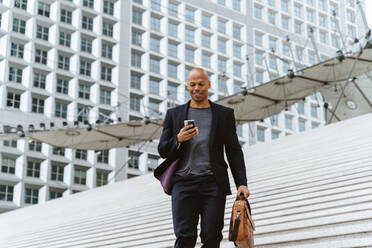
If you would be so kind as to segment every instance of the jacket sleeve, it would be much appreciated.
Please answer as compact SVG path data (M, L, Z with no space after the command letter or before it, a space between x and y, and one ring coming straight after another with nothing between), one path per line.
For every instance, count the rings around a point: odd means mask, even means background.
M177 145L177 132L176 134L173 126L172 115L172 114L171 110L168 110L166 114L163 126L163 130L159 141L158 147L158 151L161 157L163 158L167 158L171 155L176 155L179 150L180 146Z
M247 186L247 182L246 171L243 153L236 133L236 126L235 122L234 111L230 110L226 122L226 131L225 142L226 154L230 167L235 183L237 188L242 185Z

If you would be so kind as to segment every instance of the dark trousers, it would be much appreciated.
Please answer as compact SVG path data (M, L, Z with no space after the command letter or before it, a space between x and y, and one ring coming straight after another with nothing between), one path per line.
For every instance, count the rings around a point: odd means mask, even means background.
M196 243L197 235L197 226L199 219L199 214L201 217L201 228L200 237L204 248L218 248L223 237L222 235L222 231L224 224L224 215L226 196L217 185L213 176L193 177L184 178L176 175L173 177L172 202L172 210L174 230L176 237L175 248L194 248Z

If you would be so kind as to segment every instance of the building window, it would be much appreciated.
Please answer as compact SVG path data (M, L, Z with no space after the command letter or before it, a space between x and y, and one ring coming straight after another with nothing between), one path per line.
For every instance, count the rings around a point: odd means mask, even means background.
M168 77L176 78L177 80L177 65L172 64L168 64Z
M84 38L81 38L81 51L89 53L92 53L92 40Z
M134 52L132 52L131 59L131 65L136 67L141 68L141 54Z
M255 45L258 46L263 47L263 35L258 33L255 33Z
M50 28L46 27L40 25L37 25L37 29L36 38L41 39L47 41L48 41L49 33L49 29Z
M64 156L65 156L65 148L58 147L54 147L53 145L52 151L53 155Z
M282 28L283 28L287 30L289 30L289 18L282 16Z
M38 189L30 188L26 188L25 191L25 203L32 204L37 204L38 202L38 195L39 191Z
M60 16L60 21L65 23L72 24L72 12L64 9L61 9Z
M177 100L177 85L174 85L169 83L168 82L167 91L168 95L167 93L169 99L176 100Z
M35 63L40 63L46 65L47 63L47 51L45 50L40 49L36 48L35 51Z
M33 79L33 86L36 87L40 88L45 89L46 81L46 75L38 72L34 72Z
M270 24L275 25L276 25L276 14L272 12L269 12L268 15L268 19Z
M106 172L97 170L96 179L96 185L97 187L101 186L109 184L108 183L108 173Z
M114 14L114 3L111 1L104 0L103 12L107 14L112 15Z
M192 30L188 28L186 28L185 31L185 40L189 42L194 43L195 41L195 34L194 30Z
M305 113L305 104L303 102L299 102L298 104L297 102L297 110L298 114L300 114L304 115Z
M129 156L128 161L129 159L128 166L130 168L139 169L139 158L141 154L139 152L133 151L128 151L128 158Z
M68 93L69 81L66 79L57 78L56 92L57 91L59 93L65 94L67 95Z
M70 62L70 58L68 56L59 54L58 57L58 68L61 69L69 71L67 70L69 70Z
M81 58L80 63L80 74L88 76L91 76L91 63L85 60L82 60Z
M256 71L255 76L256 74L255 81L256 79L256 83L261 84L262 84L264 80L263 77L263 72L261 71Z
M185 13L185 20L191 23L194 23L195 21L195 12L193 10L186 8Z
M105 104L110 105L111 103L111 91L109 90L101 89L100 92L100 102L101 104Z
M13 200L14 187L9 185L1 185L0 183L0 201L8 201L12 202Z
M11 92L8 92L7 95L7 107L15 108L19 109L20 107L20 98L21 98L20 94L15 93Z
M150 37L150 50L160 53L160 39L154 38L155 37Z
M113 24L103 22L103 33L102 31L103 35L105 35L111 37L113 37Z
M86 170L81 168L75 168L74 173L74 183L77 184L86 185Z
M222 40L219 39L218 42L218 51L222 53L226 53L226 42Z
M159 73L160 73L160 60L154 58L150 58L150 72Z
M185 50L185 60L188 62L194 63L194 56L195 58L194 54L194 50L187 48Z
M239 83L234 82L233 86L233 90L234 94L237 93L241 92L243 88Z
M178 37L178 26L177 24L169 23L168 24L168 34L169 36Z
M318 118L318 107L314 105L311 105L311 116L314 118Z
M305 127L305 120L299 119L298 122L299 128L299 132L304 132L306 128Z
M24 45L19 43L16 43L12 42L11 45L11 56L17 57L19 58L23 58L24 52Z
M203 13L202 18L202 26L207 28L211 28L211 16L205 15Z
M235 64L234 62L233 69L234 76L239 77L241 77L242 73L242 70L241 65Z
M274 57L270 56L269 59L269 68L274 70L278 70L276 57Z
M174 3L170 2L168 2L168 14L171 16L178 17L178 5Z
M66 119L67 117L67 113L68 105L60 102L56 102L55 105L55 117L58 117Z
M59 44L67 47L70 47L71 43L71 34L63 32L59 32Z
M4 140L3 145L8 147L17 148L17 140Z
M150 78L149 85L149 93L152 94L159 95L160 91L160 82Z
M29 151L41 152L42 148L42 142L36 141L32 141L27 144L29 144L28 147Z
M350 26L348 26L348 37L354 39L356 36L356 29L354 27Z
M86 108L88 107L83 106L79 106L78 109L79 117L78 115L78 120L79 122L83 122L88 121L89 117L89 109Z
M227 94L227 83L226 79L222 78L218 78L218 90L222 92L226 92Z
M151 0L151 8L155 10L160 11L161 9L161 0Z
M93 10L94 6L94 0L83 0L83 6L85 7L92 8Z
M272 115L270 118L270 124L273 126L277 126L278 128L279 124L278 115Z
M7 157L4 155L2 156L1 173L11 174L15 174L15 168L16 160L13 158Z
M101 151L96 151L97 155L97 162L101 163L105 163L107 164L109 160L109 150L99 150Z
M279 132L272 131L271 134L271 138L272 140L280 138L279 137Z
M169 43L168 43L168 56L171 56L177 58L178 56L178 51L177 44Z
M76 159L87 160L87 150L77 149L75 152L75 157Z
M37 113L44 113L44 99L39 98L35 97L33 97L32 100L32 109L31 107L32 112Z
M241 28L237 26L233 26L233 37L236 39L241 39Z
M93 18L91 17L86 16L82 16L82 29L87 29L85 30L93 31Z
M16 0L18 1L14 1L14 7L19 8L25 10L27 10L27 0Z
M79 84L79 98L90 99L90 86L85 84Z
M211 46L211 36L206 34L202 34L202 46L205 47L210 48Z
M263 13L262 15L263 9L263 8L259 6L254 6L254 17L258 19L263 19Z
M47 4L42 2L38 2L38 15L43 15L41 16L49 17L50 15L50 4Z
M293 128L293 118L289 116L285 116L285 128L288 129L292 130Z
M326 11L326 4L325 0L318 0L318 5L319 9L324 10L322 11Z
M307 10L307 21L310 21L308 22L314 23L314 11L310 10Z
M148 171L153 171L158 165L158 163L159 157L154 155L148 155L147 165Z
M50 189L50 196L49 200L60 198L63 196L63 192L56 190L54 190Z
M302 34L302 23L296 22L294 24L294 29L295 33L300 34Z
M141 76L132 72L131 75L131 88L138 89L140 90L141 88Z
M150 23L150 28L153 30L160 32L160 19L153 16L151 16Z
M202 56L202 66L209 68L211 67L211 59L210 55L206 54L203 53Z
M319 32L319 39L321 43L325 44L329 43L326 41L328 41L327 37L327 33L323 32Z
M17 18L13 18L13 24L12 29L14 32L18 32L24 34L25 34L25 30L26 22L23 20Z
M101 56L109 59L112 59L112 55L113 47L110 45L103 43L102 46Z
M101 68L101 80L105 80L106 81L111 82L112 78L112 68L107 66L102 65Z
M138 10L133 10L132 13L132 22L139 25L142 25L142 12L136 11Z
M259 65L263 65L263 54L261 53L256 52L255 55L255 64Z
M349 10L347 10L347 21L352 22L350 23L355 23L355 13L353 11Z
M257 130L257 140L261 142L264 142L265 140L265 129L258 127Z
M141 33L137 31L132 31L132 44L140 46L142 45L142 33Z
M237 11L240 11L241 7L241 1L239 0L233 0L232 5L233 9Z
M27 166L27 175L28 177L32 177L39 178L40 176L40 162L30 161L28 161Z
M287 12L288 14L289 10L289 5L287 0L281 0L281 9L283 12Z
M302 18L302 6L298 5L294 5L294 15L299 18Z
M218 59L218 68L219 72L226 72L226 61L221 59Z
M218 20L218 22L217 31L223 34L227 33L226 32L226 22L222 21L223 20Z
M157 101L153 100L149 100L149 111L150 117L153 116L158 117L158 116L160 113L159 109L160 105L161 104Z
M140 112L141 100L141 98L140 97L131 95L130 98L130 109L134 111Z

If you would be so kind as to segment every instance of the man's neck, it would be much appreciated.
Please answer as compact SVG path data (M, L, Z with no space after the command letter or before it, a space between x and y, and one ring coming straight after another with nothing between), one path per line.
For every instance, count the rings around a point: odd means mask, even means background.
M190 107L195 108L206 108L210 107L210 102L209 104L208 98L207 100L202 102L198 102L191 100L190 105Z

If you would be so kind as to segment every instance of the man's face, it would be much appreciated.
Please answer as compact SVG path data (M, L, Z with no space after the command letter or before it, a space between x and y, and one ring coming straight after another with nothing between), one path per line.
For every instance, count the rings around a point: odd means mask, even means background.
M191 99L195 101L196 102L202 102L206 100L204 99L208 99L208 89L211 87L210 82L207 75L204 71L200 70L192 70L189 74L188 79L187 86Z

